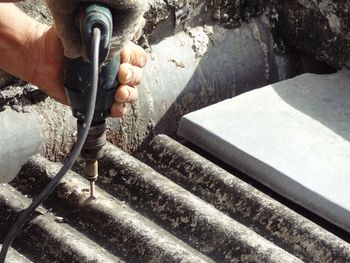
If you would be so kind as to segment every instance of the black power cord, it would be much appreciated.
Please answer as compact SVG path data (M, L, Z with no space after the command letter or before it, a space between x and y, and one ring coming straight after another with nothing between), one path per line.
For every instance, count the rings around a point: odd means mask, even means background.
M72 166L74 164L80 153L84 144L90 129L95 110L96 101L98 85L99 65L99 55L101 36L101 32L99 28L94 28L92 33L91 54L90 63L91 61L91 89L88 95L88 106L86 115L84 119L84 123L79 130L76 144L74 146L69 156L65 161L63 166L54 178L50 182L40 194L36 197L28 208L22 212L15 223L11 228L4 241L0 255L0 263L4 263L8 250L19 231L27 221L32 212L44 201L45 201L57 186L66 173Z

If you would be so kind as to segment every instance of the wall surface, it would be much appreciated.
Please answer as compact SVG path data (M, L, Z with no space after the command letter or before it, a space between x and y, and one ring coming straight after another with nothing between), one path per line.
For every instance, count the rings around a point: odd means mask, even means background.
M271 11L270 15L271 23L275 28L276 41L281 49L290 48L290 47L300 49L337 68L345 67L350 68L350 2L342 0L341 1L329 0L309 0L287 1L278 1L272 0L270 4Z

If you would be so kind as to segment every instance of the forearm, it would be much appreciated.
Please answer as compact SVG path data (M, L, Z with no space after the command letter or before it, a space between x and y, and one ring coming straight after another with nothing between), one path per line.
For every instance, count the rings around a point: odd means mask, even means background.
M18 9L14 4L6 3L0 3L0 68L18 77L30 82L35 74L36 69L35 64L38 60L37 47L36 48L37 43L36 38L45 31L45 26L35 21Z

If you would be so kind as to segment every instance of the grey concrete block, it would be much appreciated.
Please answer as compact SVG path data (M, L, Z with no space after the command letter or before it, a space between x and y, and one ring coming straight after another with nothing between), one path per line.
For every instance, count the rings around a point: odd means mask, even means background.
M321 75L305 74L292 79L258 89L189 114L182 118L178 132L183 137L221 159L225 162L241 170L284 196L314 212L350 232L350 80L350 71L345 71L330 75Z

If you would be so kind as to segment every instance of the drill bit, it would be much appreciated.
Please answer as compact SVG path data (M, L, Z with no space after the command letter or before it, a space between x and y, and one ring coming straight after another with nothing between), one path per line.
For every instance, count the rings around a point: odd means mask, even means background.
M89 160L85 162L87 163L86 164L84 172L85 177L89 180L90 184L90 197L93 198L95 197L95 181L97 180L98 174L98 161L96 160Z
M95 197L95 181L90 181L90 197L93 197L91 198Z
M85 159L86 163L84 173L85 178L89 179L90 185L90 189L91 197L95 196L94 195L95 182L98 176L98 160L102 158L104 153L103 147L106 143L106 123L107 122L103 121L98 123L94 123L90 128L89 132L82 150L81 153L82 158ZM78 130L81 129L81 124L78 120Z

